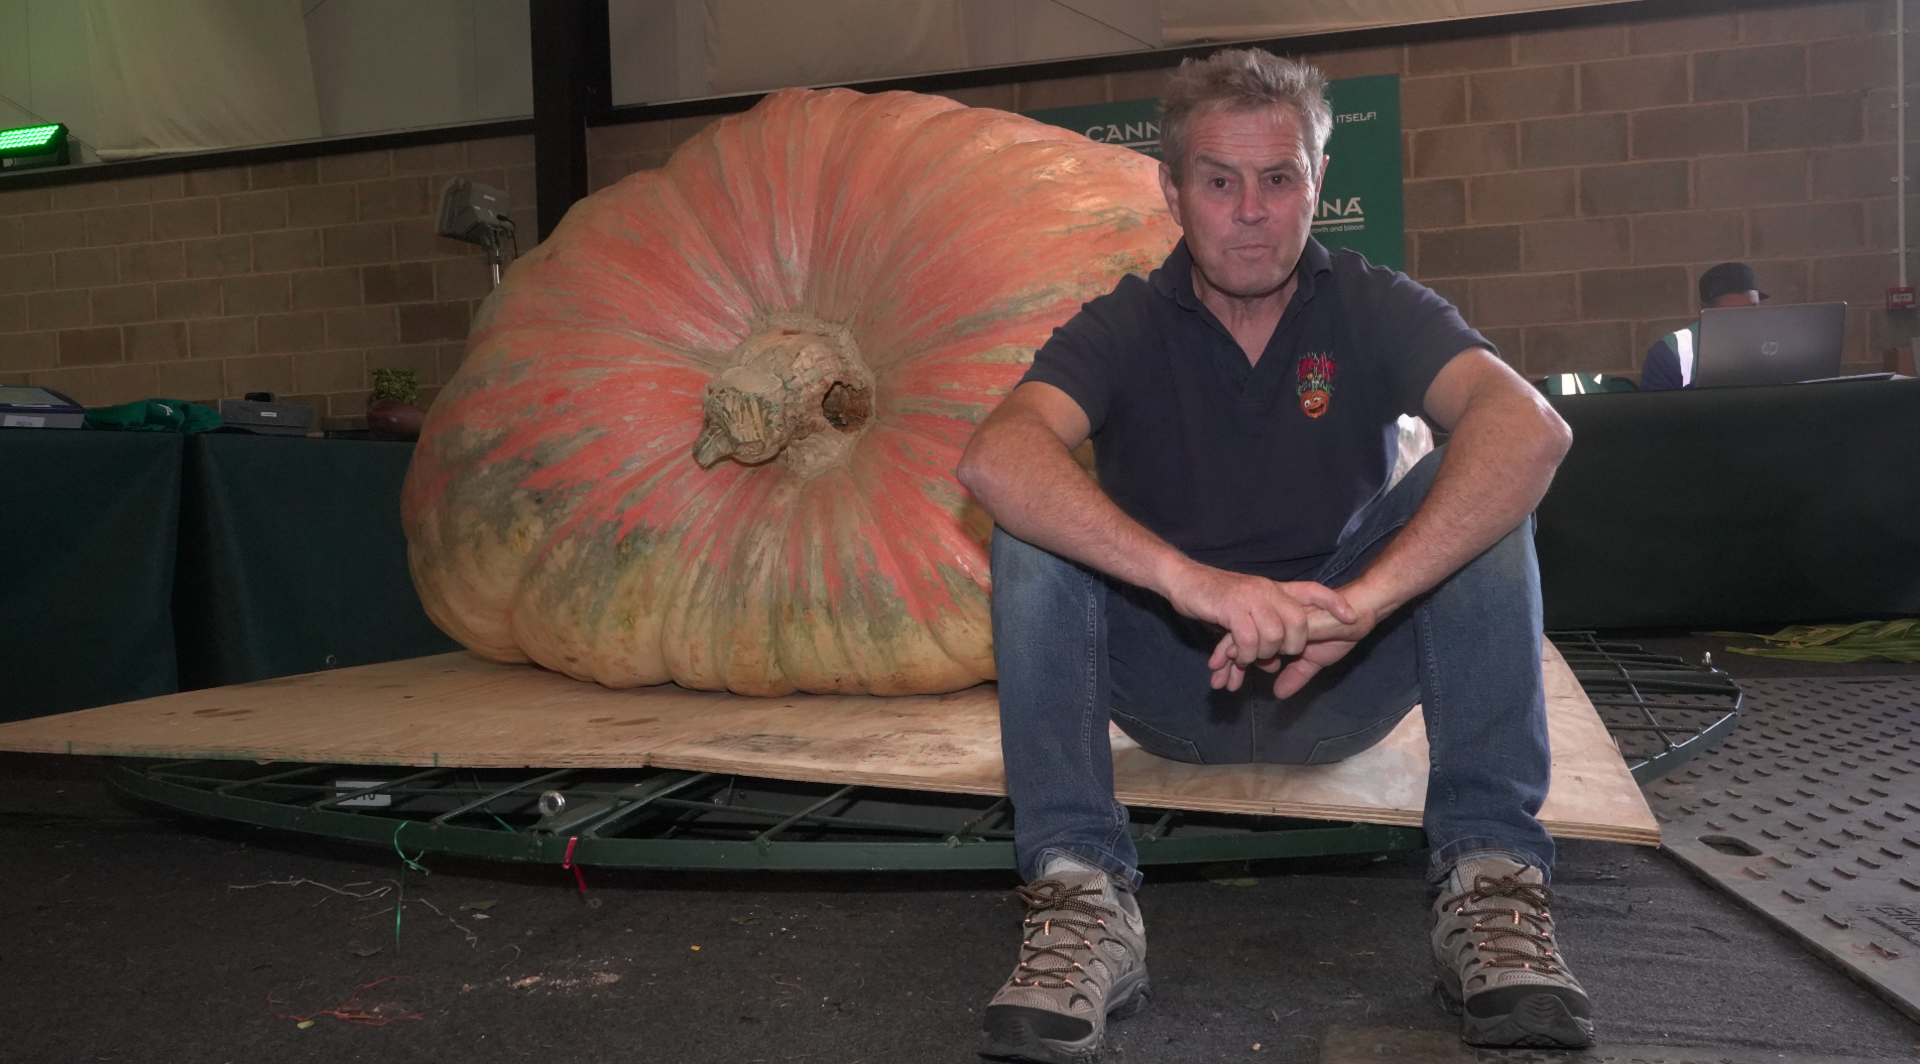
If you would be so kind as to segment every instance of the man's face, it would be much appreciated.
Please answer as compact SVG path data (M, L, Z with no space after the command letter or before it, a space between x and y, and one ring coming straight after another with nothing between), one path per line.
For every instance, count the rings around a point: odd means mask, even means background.
M1309 234L1321 177L1310 164L1313 148L1298 114L1290 107L1278 106L1256 110L1210 109L1194 115L1189 122L1183 180L1176 186L1167 167L1161 166L1161 185L1176 223L1182 227L1197 269L1209 285L1233 297L1248 298L1277 292L1290 278Z
M1742 292L1736 292L1723 294L1717 297L1709 304L1710 308L1718 309L1759 306L1760 300L1760 293L1756 290L1747 290Z

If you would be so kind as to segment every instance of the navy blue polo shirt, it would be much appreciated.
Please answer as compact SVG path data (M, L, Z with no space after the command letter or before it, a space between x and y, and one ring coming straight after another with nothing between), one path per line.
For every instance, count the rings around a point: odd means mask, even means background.
M1468 347L1492 347L1445 299L1399 272L1372 265L1356 252L1332 253L1310 238L1301 256L1297 288L1257 365L1251 363L1222 322L1200 302L1192 287L1192 261L1184 240L1146 280L1131 274L1053 333L1022 380L1057 386L1078 403L1090 422L1100 484L1122 510L1195 560L1216 567L1284 581L1310 576L1331 554L1350 519L1384 489L1397 454L1397 416L1422 413L1425 392L1444 364Z

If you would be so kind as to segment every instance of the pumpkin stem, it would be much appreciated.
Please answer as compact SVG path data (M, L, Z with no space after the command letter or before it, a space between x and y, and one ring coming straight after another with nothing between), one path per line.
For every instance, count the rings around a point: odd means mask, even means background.
M703 428L701 435L696 440L693 455L696 462L703 468L710 468L719 461L734 453L735 447L734 441L723 425L710 420Z
M806 478L842 463L873 411L872 380L856 354L851 334L843 327L794 314L783 314L744 341L735 351L733 363L708 385L703 400L704 423L691 455L702 468L711 468L726 457L747 465L758 465L783 456L789 467Z

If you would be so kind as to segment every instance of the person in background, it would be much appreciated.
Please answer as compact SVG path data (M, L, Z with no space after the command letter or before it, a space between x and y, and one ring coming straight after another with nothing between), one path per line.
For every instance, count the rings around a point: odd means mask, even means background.
M1640 387L1645 391L1681 389L1690 386L1699 336L1698 318L1693 323L1661 338L1648 351L1642 369ZM1697 286L1702 308L1730 308L1756 306L1769 295L1758 290L1756 278L1752 267L1742 262L1725 262L1710 268L1701 275Z

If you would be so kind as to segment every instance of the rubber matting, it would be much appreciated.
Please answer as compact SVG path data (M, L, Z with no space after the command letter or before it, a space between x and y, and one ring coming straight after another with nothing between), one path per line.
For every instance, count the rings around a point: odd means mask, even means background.
M1748 1046L1681 1047L1677 1046L1601 1044L1584 1050L1508 1049L1479 1048L1463 1044L1453 1032L1337 1026L1327 1032L1317 1064L1869 1064L1886 1059L1802 1053L1781 1053L1768 1048Z
M1884 676L1852 679L1775 679L1742 681L1747 697L1743 722L1718 749L1647 787L1650 805L1661 822L1665 849L1678 860L1777 922L1806 945L1876 990L1909 1015L1920 1019L1920 676Z

